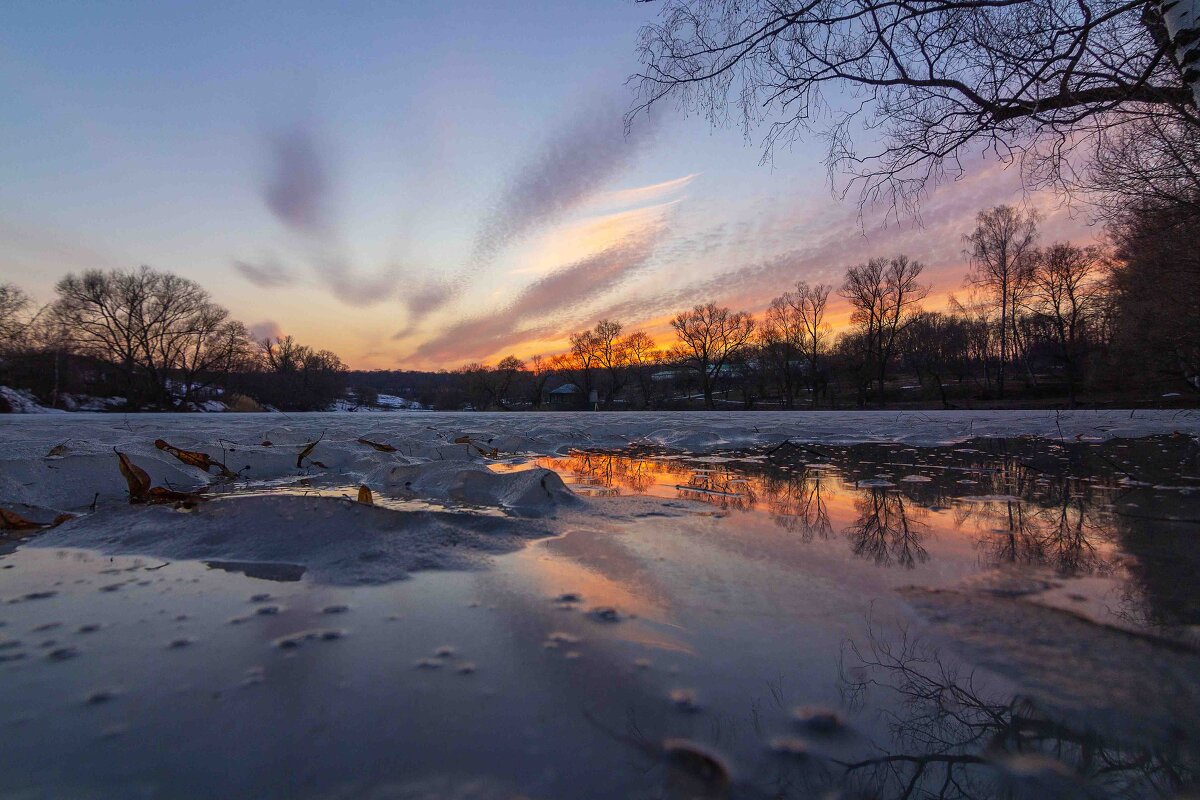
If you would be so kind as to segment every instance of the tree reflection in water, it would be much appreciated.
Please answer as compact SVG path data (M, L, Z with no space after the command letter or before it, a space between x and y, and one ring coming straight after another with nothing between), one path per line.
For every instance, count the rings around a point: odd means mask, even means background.
M827 540L833 531L828 504L828 495L836 490L829 486L836 479L826 475L826 470L806 470L798 475L784 476L773 475L762 477L762 493L773 522L789 532L799 533L803 541L810 542L816 539Z
M826 540L840 529L854 555L883 566L915 568L952 549L957 530L972 537L983 567L1049 568L1061 576L1113 576L1121 581L1113 614L1153 625L1194 626L1200 618L1200 597L1190 576L1196 563L1191 531L1180 526L1196 517L1195 498L1128 483L1128 472L1142 473L1142 449L1155 467L1155 480L1166 481L1172 458L1191 459L1184 445L1169 439L1121 443L1110 447L1011 440L926 450L889 445L777 449L766 454L736 453L695 458L635 451L575 451L565 457L541 459L538 463L574 480L575 488L589 494L648 494L703 503L724 514L759 511L802 543ZM1180 522L1122 510L1140 503L1180 518ZM856 485L883 477L895 486ZM933 547L934 533L947 548Z
M865 648L849 642L843 655L842 689L851 707L863 707L870 694L884 694L870 699L895 709L885 712L891 736L878 755L842 763L846 782L869 797L962 799L1012 797L1174 797L1194 786L1200 774L1195 745L1182 735L1178 741L1149 744L1122 744L1097 731L1082 729L1047 713L1028 698L995 695L970 672L964 674L943 659L935 648L913 638L902 628L893 641L886 641L869 625Z
M921 541L928 534L928 526L923 520L924 510L911 505L901 493L888 487L870 487L853 502L859 516L844 532L851 544L852 551L856 556L868 558L880 565L895 564L909 568L928 560L928 553Z
M1100 548L1111 541L1112 520L1101 519L1083 495L1075 495L1065 486L1054 491L1053 503L1039 506L1014 498L994 503L985 503L976 512L1002 523L1003 527L982 536L979 542L992 562L1047 566L1064 575L1107 574L1114 568L1113 559Z
M806 542L828 539L834 530L829 501L849 495L857 517L842 530L854 554L878 564L912 568L931 558L924 543L931 534L927 509L952 506L955 527L973 527L978 534L977 544L989 563L1050 567L1063 574L1106 574L1113 569L1113 519L1097 507L1108 502L1112 487L1076 479L1053 479L1014 457L979 457L937 477L891 486L856 487L856 481L885 467L928 468L920 463L903 463L857 458L831 448L834 462L814 465L742 460L722 463L690 462L686 458L641 456L629 453L574 451L564 458L542 459L541 464L574 478L576 488L591 494L643 494L669 491L677 497L713 506L722 511L749 511L763 506L773 522ZM955 480L965 473L972 480Z
M747 511L755 507L758 499L754 484L745 476L737 473L724 466L719 467L690 469L690 473L681 484L675 486L681 498L709 503L723 510Z

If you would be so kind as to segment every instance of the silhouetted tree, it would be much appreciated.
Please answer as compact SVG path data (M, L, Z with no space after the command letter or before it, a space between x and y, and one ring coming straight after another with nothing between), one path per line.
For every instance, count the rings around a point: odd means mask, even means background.
M509 391L515 380L525 368L525 363L513 355L508 355L501 360L495 368L492 394L496 402L503 408L507 408L507 400Z
M1052 334L1052 342L1056 358L1063 364L1067 384L1069 405L1075 407L1081 364L1099 326L1099 318L1106 307L1106 289L1102 277L1099 251L1095 248L1080 248L1067 243L1057 243L1037 253L1031 279L1031 298L1034 310L1048 321Z
M897 337L919 309L919 303L928 295L929 287L918 281L924 265L899 254L891 259L877 258L848 269L845 281L839 293L850 302L853 309L852 321L858 328L868 364L874 371L878 384L880 404L884 401L884 389L887 367L895 351Z
M652 403L653 373L661 364L662 356L653 339L645 331L637 330L627 335L623 342L623 348L629 367L640 393L640 408L650 408Z
M900 347L905 362L913 369L921 383L932 382L944 408L952 407L947 396L945 383L948 376L956 372L961 382L969 357L969 336L966 321L960 317L939 312L922 311L914 316L903 332Z
M213 302L206 291L192 280L146 268L128 271L88 271L79 275L69 274L56 285L58 297L53 310L77 351L115 364L124 374L128 399L135 405L147 402L168 406L191 401L198 390L210 384L217 377L227 374L248 351L245 328L229 319L228 311Z
M749 342L755 328L755 322L747 312L735 312L728 308L709 303L679 314L670 321L680 342L675 351L679 360L698 374L706 406L711 409L715 407L713 392L714 383L734 354Z
M967 280L969 284L980 289L999 311L999 359L997 363L997 393L1002 399L1005 391L1005 369L1009 359L1011 342L1015 346L1018 330L1016 322L1019 310L1027 298L1034 268L1037 233L1037 219L1032 213L1026 214L1011 206L1002 205L978 213L974 231L966 236L971 267Z
M540 409L546 385L553 373L552 367L549 360L539 354L531 357L529 363L528 400L535 409Z
M663 4L659 22L643 28L640 43L640 110L668 97L719 124L736 112L746 128L769 121L766 147L806 132L818 120L832 120L823 130L830 142L829 165L861 182L864 201L914 202L931 181L962 174L967 158L983 151L1005 161L1020 157L1030 182L1072 185L1088 175L1080 162L1068 167L1067 158L1095 152L1127 128L1149 120L1163 120L1188 130L1194 142L1200 125L1200 74L1197 0L1145 0L1121 4L1099 0L928 0L867 0L814 2L669 0ZM879 149L864 153L855 148L854 133L882 130Z
M246 393L264 403L283 410L327 410L334 402L345 394L347 386L346 368L337 355L327 350L317 350L297 342L292 335L263 340L259 344L261 359L261 372L242 378L249 386Z
M1134 206L1109 226L1115 260L1112 279L1114 293L1114 347L1118 357L1112 368L1126 380L1136 375L1144 381L1185 381L1194 389L1200 389L1200 304L1194 300L1200 295L1200 249L1196 245L1196 231L1200 229L1200 205Z

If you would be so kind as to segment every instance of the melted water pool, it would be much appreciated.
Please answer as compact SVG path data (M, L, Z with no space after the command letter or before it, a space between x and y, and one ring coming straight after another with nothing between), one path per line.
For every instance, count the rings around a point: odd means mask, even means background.
M1155 797L1182 794L1196 783L1198 735L1200 508L1194 442L1164 439L1091 446L1008 441L934 450L881 446L783 448L697 457L679 453L587 452L493 464L497 471L547 466L591 501L583 511L561 515L561 534L494 557L483 570L417 572L407 580L371 586L327 585L293 564L174 561L39 547L34 536L0 557L0 793L25 797L647 798L738 797ZM329 484L286 490L352 494L347 486Z

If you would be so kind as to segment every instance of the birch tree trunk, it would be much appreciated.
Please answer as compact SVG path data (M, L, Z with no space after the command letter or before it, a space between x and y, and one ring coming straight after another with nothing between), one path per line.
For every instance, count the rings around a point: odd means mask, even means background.
M1183 75L1185 84L1191 89L1196 106L1200 109L1200 0L1163 0L1160 4L1161 12L1174 55Z

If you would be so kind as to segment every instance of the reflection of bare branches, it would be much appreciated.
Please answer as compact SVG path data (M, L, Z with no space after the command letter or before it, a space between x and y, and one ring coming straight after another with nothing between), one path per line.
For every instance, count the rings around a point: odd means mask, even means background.
M899 710L888 714L893 741L881 755L843 764L849 780L862 781L865 795L892 798L987 798L1013 795L1011 780L1021 771L1038 783L1029 796L1067 795L1131 797L1172 795L1195 783L1200 772L1194 755L1148 746L1125 746L1105 740L1097 733L1077 731L1048 715L1027 699L990 696L971 674L963 675L940 658L937 651L900 631L897 643L886 642L869 628L866 652L849 642L842 677L843 690L854 704L862 704L868 691L881 690L894 694L900 700Z
M753 508L757 500L753 485L749 479L726 468L695 469L685 483L676 486L681 498L705 502L716 506L724 510L737 510L744 511Z
M558 472L576 475L582 484L603 489L625 489L635 493L643 493L654 483L653 468L655 463L645 459L625 457L616 454L604 452L572 451L566 458L546 460L545 465Z
M809 542L815 538L828 539L832 530L826 496L827 489L821 470L806 470L799 479L791 478L779 479L763 478L763 488L769 510L775 523L789 532L799 532L804 542Z
M1106 574L1112 570L1112 562L1097 545L1110 539L1111 522L1097 517L1084 495L1072 493L1065 485L1060 490L1053 504L1035 505L1016 498L978 503L973 513L993 528L978 540L994 562L1049 566L1063 574Z
M921 542L929 527L922 519L925 512L918 507L909 508L905 496L885 487L872 487L854 501L859 516L844 532L849 539L855 556L871 558L878 565L898 564L910 568L927 560L928 553Z

